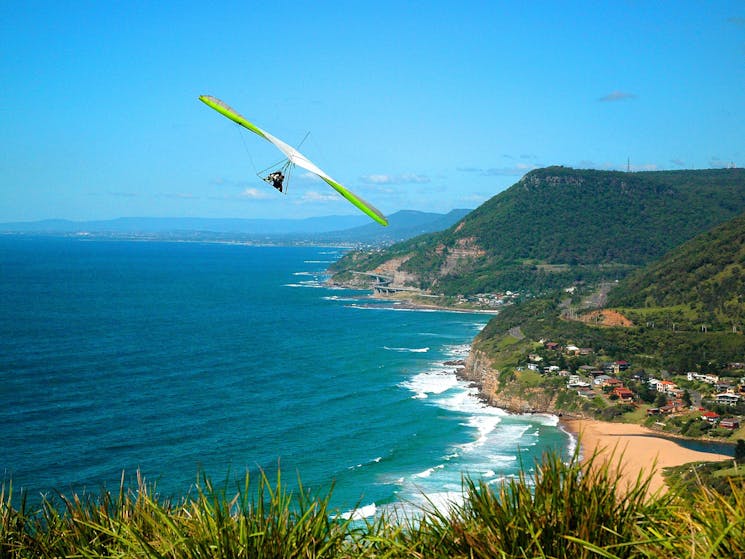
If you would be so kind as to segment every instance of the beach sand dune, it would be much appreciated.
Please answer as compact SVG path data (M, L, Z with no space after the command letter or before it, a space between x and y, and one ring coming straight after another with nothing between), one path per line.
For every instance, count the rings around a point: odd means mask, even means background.
M641 472L644 477L652 475L649 491L653 494L659 491L665 491L666 487L662 472L664 468L699 461L713 461L731 459L731 456L689 450L669 439L657 436L655 432L640 425L613 423L587 419L562 420L565 428L579 438L582 456L586 458L592 455L597 450L602 458L613 461L611 467L616 469L627 484L634 484Z

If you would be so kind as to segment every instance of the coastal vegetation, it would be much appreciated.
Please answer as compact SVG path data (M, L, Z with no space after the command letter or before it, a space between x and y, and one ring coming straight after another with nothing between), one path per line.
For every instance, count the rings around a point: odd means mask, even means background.
M504 406L506 402L517 402L525 408L580 415L604 420L640 423L672 435L733 441L745 437L745 341L743 334L743 286L739 271L744 262L745 216L739 216L698 236L612 286L580 285L504 307L475 340L474 349L490 362L490 371L470 378L480 383L487 396Z
M215 486L203 477L192 496L176 501L163 497L140 477L136 488L121 487L117 493L103 492L97 496L57 495L34 509L6 483L0 492L0 556L9 558L50 557L217 558L426 558L591 558L739 557L745 555L745 483L730 474L726 494L696 483L664 493L648 494L649 478L640 476L629 486L622 485L616 472L596 455L581 461L576 453L568 462L550 452L531 468L526 465L521 474L494 486L464 478L462 503L445 510L428 507L409 517L391 511L369 521L354 520L354 515L340 515L329 507L330 494L317 494L304 489L289 494L279 476L274 484L262 476L255 488L248 476L235 493Z

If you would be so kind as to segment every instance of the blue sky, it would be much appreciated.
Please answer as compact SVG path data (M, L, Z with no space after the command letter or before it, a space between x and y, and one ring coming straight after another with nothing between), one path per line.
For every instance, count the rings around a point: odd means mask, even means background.
M262 128L296 146L310 132L300 150L329 174L387 214L403 209L444 212L454 208L473 208L519 180L529 169L555 164L588 168L642 170L745 166L745 1L484 2L321 1L221 2L51 2L4 0L0 5L0 222L60 218L83 220L128 216L269 218L353 214L358 211L325 185L296 172L285 197L258 180L254 173L280 159L270 146L197 101L201 93L219 97Z

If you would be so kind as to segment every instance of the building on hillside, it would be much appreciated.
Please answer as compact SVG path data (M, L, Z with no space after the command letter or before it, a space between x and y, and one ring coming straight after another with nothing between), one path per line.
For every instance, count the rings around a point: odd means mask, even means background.
M657 391L662 393L671 394L673 390L677 389L677 385L671 381L662 380L657 383L656 387Z
M623 387L615 387L613 392L619 399L626 402L633 401L634 397L634 393L630 389Z
M734 393L734 387L731 381L727 380L721 380L715 384L715 389L718 393L722 393L726 392L730 393Z
M605 382L612 379L613 378L607 375L603 374L598 376L594 377L593 382L596 386L603 386Z
M742 397L738 394L728 392L726 393L721 393L716 395L716 403L724 405L733 406L737 405L740 401Z
M735 418L726 418L719 421L719 426L726 429L733 430L739 429L740 425L740 421Z
M661 413L669 415L675 413L680 410L679 409L675 402L668 402L668 403L660 408Z
M579 375L574 374L570 376L566 387L570 389L575 388L591 388L590 384L582 380Z
M719 421L720 417L716 412L711 411L707 411L703 413L702 412L701 419L706 421L712 424L716 424Z
M692 372L687 372L687 380L691 381L695 380L707 383L708 384L714 385L719 382L719 378L717 375L707 374L703 374Z
M624 386L623 385L623 381L619 379L611 377L610 377L603 383L603 387L609 387L613 389Z

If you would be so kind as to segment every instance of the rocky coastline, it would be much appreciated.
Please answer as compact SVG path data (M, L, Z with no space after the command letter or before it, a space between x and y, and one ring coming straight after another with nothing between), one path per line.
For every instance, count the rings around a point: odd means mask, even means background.
M493 368L489 358L482 352L472 346L469 355L463 366L456 370L456 375L462 380L467 381L478 388L480 397L485 403L512 413L547 413L562 416L562 412L555 407L556 397L541 389L527 390L519 394L511 392L508 386L503 386L499 378L499 372Z

